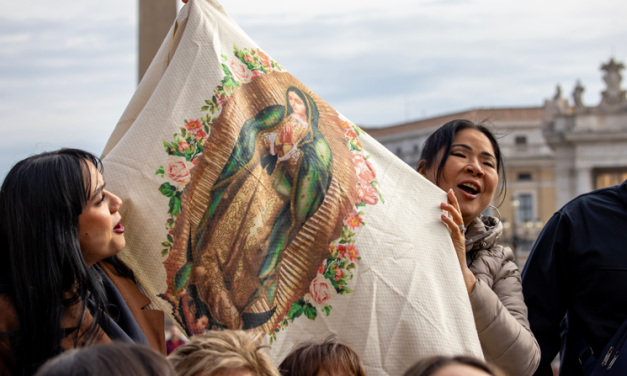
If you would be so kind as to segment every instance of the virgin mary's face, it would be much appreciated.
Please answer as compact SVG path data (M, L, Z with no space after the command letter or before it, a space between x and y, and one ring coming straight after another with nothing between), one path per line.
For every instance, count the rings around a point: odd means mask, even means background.
M115 195L105 190L103 177L97 169L90 163L91 185L90 198L82 212L79 216L79 241L82 253L86 264L90 266L106 258L114 255L120 252L125 246L124 229L121 223L121 216L118 210L122 206L122 201Z
M288 100L295 114L296 114L304 119L306 118L306 107L303 101L300 97L299 95L292 91L291 90L288 94Z

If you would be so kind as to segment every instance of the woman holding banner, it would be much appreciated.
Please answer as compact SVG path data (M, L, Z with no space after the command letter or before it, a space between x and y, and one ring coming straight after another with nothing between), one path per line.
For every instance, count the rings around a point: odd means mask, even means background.
M448 214L442 214L441 219L451 231L451 235L470 300L483 352L486 360L500 367L509 375L532 375L537 368L540 358L539 346L530 329L522 289L520 273L514 259L512 250L496 243L504 230L499 219L481 214L491 203L499 182L499 174L503 176L500 194L504 193L505 185L503 160L499 146L493 134L485 126L466 120L454 120L442 126L426 140L417 169L426 178L448 193L448 203L442 203L441 207Z

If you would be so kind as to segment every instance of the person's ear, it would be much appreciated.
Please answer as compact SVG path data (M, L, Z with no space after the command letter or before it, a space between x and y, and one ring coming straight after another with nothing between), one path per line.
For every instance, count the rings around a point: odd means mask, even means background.
M422 159L424 160L420 160L416 169L421 175L426 176L426 171L425 173L426 165L426 160Z

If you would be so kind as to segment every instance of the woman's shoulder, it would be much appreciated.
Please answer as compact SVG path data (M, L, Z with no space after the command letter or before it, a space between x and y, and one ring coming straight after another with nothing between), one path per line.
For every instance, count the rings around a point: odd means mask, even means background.
M513 251L509 248L498 244L494 244L489 248L483 249L478 251L473 254L473 261L469 268L478 278L482 274L489 277L489 281L485 281L491 286L498 281L516 273L520 274L518 267L515 263Z

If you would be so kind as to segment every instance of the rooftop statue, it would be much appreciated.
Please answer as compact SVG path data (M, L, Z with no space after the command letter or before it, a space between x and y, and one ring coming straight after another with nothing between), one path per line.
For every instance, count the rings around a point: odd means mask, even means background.
M603 78L607 86L606 90L602 92L602 99L599 108L607 110L618 110L627 107L627 102L626 91L621 90L621 85L622 77L620 73L625 67L622 63L616 63L612 57L608 63L601 66L601 70L606 72Z

